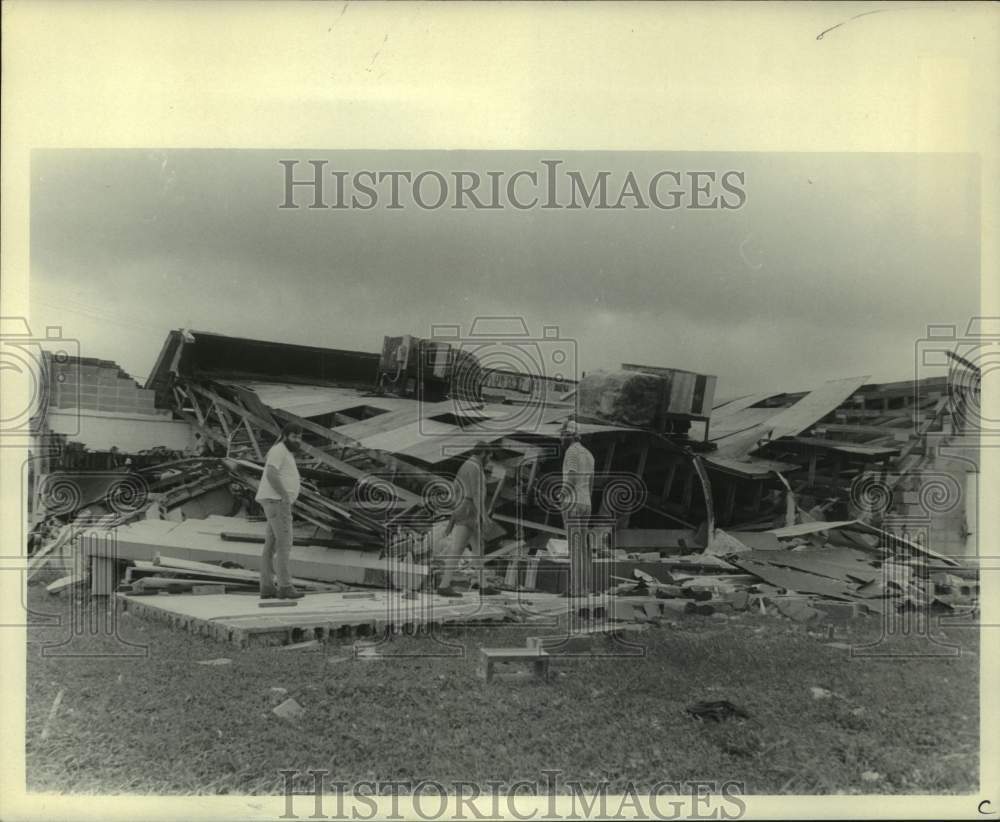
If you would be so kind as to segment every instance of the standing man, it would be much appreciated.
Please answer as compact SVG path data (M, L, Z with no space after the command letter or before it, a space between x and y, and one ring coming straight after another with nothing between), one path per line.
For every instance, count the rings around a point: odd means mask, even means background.
M589 594L593 586L593 559L587 531L592 509L592 494L594 474L594 456L580 441L577 425L574 421L567 421L561 432L561 442L564 449L563 470L563 487L564 491L563 514L570 560L570 587L568 593L576 596Z
M288 566L289 557L293 539L292 532L292 506L299 494L301 482L294 455L301 450L301 426L292 422L282 429L280 440L268 452L263 474L255 499L263 508L267 523L261 566L260 599L280 598L285 599L297 599L303 597L303 593L295 590L292 584Z
M484 585L484 570L482 566L483 550L483 529L486 513L486 474L490 460L489 446L485 441L479 441L456 475L454 489L457 506L452 515L450 527L451 544L442 557L444 566L440 582L437 588L438 595L449 597L461 597L451 586L451 580L458 562L467 545L471 546L474 560L479 566L479 589L481 595L495 595L500 591Z
M561 443L564 450L563 469L563 488L565 493L563 512L565 528L569 529L571 523L579 527L587 527L592 511L592 497L595 461L593 455L580 441L577 425L574 421L566 421L561 432Z

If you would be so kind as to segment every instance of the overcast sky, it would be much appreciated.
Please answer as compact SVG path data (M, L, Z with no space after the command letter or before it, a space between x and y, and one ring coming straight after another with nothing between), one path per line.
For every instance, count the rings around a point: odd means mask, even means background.
M914 344L929 323L965 325L979 310L979 170L974 156L944 155L453 152L39 151L32 156L31 303L33 326L61 325L85 355L114 360L141 381L148 375L168 329L184 327L271 340L378 352L385 334L429 335L432 324L469 324L478 315L521 315L533 333L550 324L577 344L579 369L613 368L622 362L646 363L719 375L717 398L759 390L799 390L838 377L870 374L878 381L912 376ZM277 159L328 159L331 170L541 170L540 159L559 159L588 178L600 170L612 171L609 188L615 193L630 169L641 182L662 170L743 170L747 204L738 210L466 210L281 210L284 171Z

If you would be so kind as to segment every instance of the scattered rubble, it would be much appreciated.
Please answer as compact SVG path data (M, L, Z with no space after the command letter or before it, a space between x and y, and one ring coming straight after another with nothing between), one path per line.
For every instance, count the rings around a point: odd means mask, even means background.
M721 722L731 719L749 719L749 713L742 707L727 700L702 701L686 707L684 711L695 719L701 721Z
M288 698L272 709L272 713L283 719L290 720L298 719L305 715L305 710L294 698Z
M101 439L99 451L59 431L58 415L71 412L73 363L47 363L53 398L48 415L34 420L42 460L31 491L28 577L48 575L46 589L53 595L116 596L128 612L229 641L314 649L330 637L392 635L456 621L530 621L562 609L613 626L667 625L679 615L724 619L771 615L828 630L862 618L918 609L972 615L978 610L978 576L971 528L957 544L962 506L932 505L941 494L964 491L966 467L942 453L940 442L968 458L979 444L962 417L963 404L977 402L978 374L953 386L942 379L869 385L867 376L833 381L806 392L761 394L715 402L715 376L629 363L614 372L590 372L578 385L486 369L442 342L387 336L382 354L312 348L187 331L171 331L143 389L110 362L79 360L79 384L116 385L122 399L149 417L121 445L168 424L170 442L147 441L127 453ZM303 428L302 491L294 507L293 583L308 599L258 601L264 520L254 497L267 450L288 421ZM467 552L454 583L461 597L444 599L432 593L449 540L454 473L475 441L487 442L495 459L487 487L489 517L483 534L486 583L502 595L478 597L478 560ZM571 418L596 463L592 519L584 532L567 534L561 508L560 427ZM899 526L918 504L933 508L924 531ZM458 362L479 376L456 388ZM415 365L420 351L437 363L430 374ZM933 475L940 483L928 501L920 483ZM374 648L356 652L359 658L379 658Z

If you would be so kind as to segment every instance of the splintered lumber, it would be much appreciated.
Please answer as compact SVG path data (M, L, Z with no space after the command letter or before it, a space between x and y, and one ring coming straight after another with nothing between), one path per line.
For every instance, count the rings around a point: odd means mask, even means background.
M160 590L170 593L190 593L194 594L217 593L224 593L228 590L239 591L255 591L256 585L246 583L229 581L223 582L208 582L204 580L173 578L165 577L146 577L131 584L131 591L138 592Z

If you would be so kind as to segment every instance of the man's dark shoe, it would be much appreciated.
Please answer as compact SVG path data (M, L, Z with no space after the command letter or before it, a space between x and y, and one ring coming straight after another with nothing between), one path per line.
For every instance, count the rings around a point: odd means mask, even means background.
M275 591L266 591L262 590L260 593L260 599L272 599L276 597Z
M451 587L449 585L448 587L444 587L436 589L436 594L439 596L453 598L461 598L463 595L456 591Z
M279 589L276 595L276 598L281 599L297 599L302 598L306 595L303 592L295 590L294 588L287 588L285 589Z

